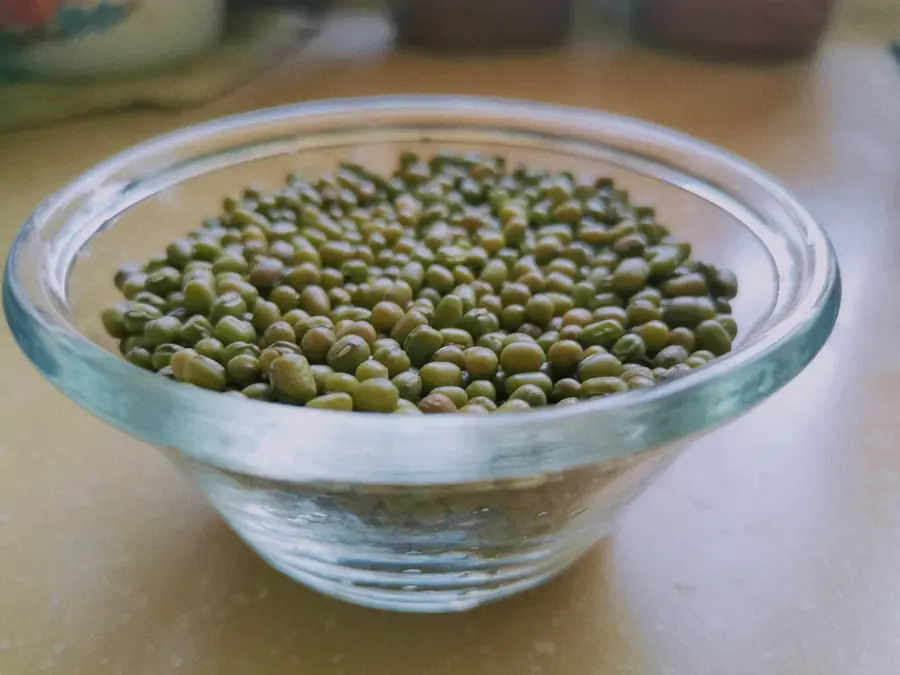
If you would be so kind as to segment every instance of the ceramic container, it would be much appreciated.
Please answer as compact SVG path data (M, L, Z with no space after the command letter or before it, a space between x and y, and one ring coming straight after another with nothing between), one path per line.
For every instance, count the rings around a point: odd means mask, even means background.
M221 37L224 21L224 0L3 0L0 4L0 73L19 79L63 79L117 76L166 67L213 47Z

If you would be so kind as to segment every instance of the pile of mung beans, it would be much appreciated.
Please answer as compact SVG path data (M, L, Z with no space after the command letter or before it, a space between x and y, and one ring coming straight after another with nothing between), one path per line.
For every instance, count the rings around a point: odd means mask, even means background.
M607 178L579 182L571 173L507 167L502 157L440 153L427 160L404 152L394 173L385 176L355 164L341 164L336 171L310 180L292 174L277 193L248 189L238 198L225 198L223 212L142 265L122 267L114 280L126 300L103 311L102 322L129 362L180 382L258 400L320 409L390 413L513 412L553 405L565 405L655 385L691 372L730 351L738 330L730 309L739 284L731 271L691 259L691 243L672 236L650 207L631 204L628 194Z

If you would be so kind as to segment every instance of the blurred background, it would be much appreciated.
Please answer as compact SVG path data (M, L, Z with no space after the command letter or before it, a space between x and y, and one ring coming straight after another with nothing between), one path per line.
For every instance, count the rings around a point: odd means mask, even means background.
M0 129L31 126L69 117L137 106L171 108L203 103L267 71L286 57L302 52L323 30L332 29L330 47L349 54L377 43L383 48L444 58L505 58L594 46L609 55L631 44L673 56L764 65L812 58L829 28L849 15L896 16L900 3L891 0L593 0L0 0Z
M272 571L229 531L192 486L157 453L89 416L43 381L16 348L4 322L0 322L0 369L7 385L0 394L0 597L0 672L102 675L235 674L528 675L856 675L897 673L900 654L898 601L900 507L897 404L900 390L896 351L900 194L900 69L891 47L900 35L899 0L77 0L0 0L0 258L40 201L93 165L137 143L196 122L262 107L326 98L383 94L442 93L511 97L610 111L674 127L743 156L782 180L823 224L835 246L842 269L844 302L833 336L808 370L753 414L698 442L626 514L617 533L565 576L541 589L471 615L421 618L362 610L318 596Z

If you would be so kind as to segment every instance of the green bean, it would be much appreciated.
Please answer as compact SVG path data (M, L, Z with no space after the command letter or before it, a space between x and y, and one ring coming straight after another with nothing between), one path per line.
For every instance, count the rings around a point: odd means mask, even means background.
M210 320L216 323L225 317L240 318L249 310L246 302L237 292L229 291L218 297L214 302L210 311Z
M453 413L457 412L457 408L453 401L448 397L439 393L435 393L427 396L421 400L418 406L420 411L427 414L446 413Z
M310 400L306 403L306 407L315 409L334 410L349 411L353 410L353 399L350 394L344 393L333 393L319 396Z
M235 356L226 363L226 372L233 382L244 387L248 386L256 382L261 378L262 374L258 358L250 354L240 354Z
M713 320L702 321L695 329L694 332L697 344L701 349L706 350L717 356L721 356L731 351L732 345L732 338L727 329L719 321Z
M694 328L701 322L715 317L715 308L713 302L709 298L684 296L673 298L665 302L662 307L664 322L673 327L681 327Z
M253 327L252 323L238 319L233 316L225 316L215 325L214 334L216 338L226 345L236 342L253 342L256 338L256 332Z
M327 352L326 358L328 365L338 372L353 373L360 364L368 359L371 354L369 344L364 338L354 334L350 334L338 339Z
M168 343L170 344L162 344L156 347L151 356L151 365L154 370L158 371L170 365L172 356L183 348L176 344Z
M454 364L445 362L431 362L422 367L419 372L424 392L427 393L436 388L442 386L463 386L463 377L461 369Z
M529 373L522 373L510 376L506 378L505 387L506 393L510 396L520 387L527 384L532 384L540 388L548 397L551 393L553 388L553 380L547 375L540 372L531 372Z
M417 367L421 367L430 361L433 356L444 344L442 334L436 329L425 325L415 327L410 333L405 340L403 348L409 357L413 366Z
M147 324L162 317L162 312L157 308L147 304L138 302L132 302L125 305L122 315L122 322L125 330L129 333L136 333L143 332Z
M367 412L377 412L386 413L393 412L397 406L399 394L397 389L390 380L381 378L364 380L357 386L352 395L355 410Z
M627 391L629 385L620 378L605 376L592 378L584 381L581 386L581 397L589 397L604 396Z
M525 400L517 399L510 399L497 408L497 412L500 413L521 412L530 410L531 406Z
M519 341L509 344L503 348L499 358L500 365L507 374L514 374L532 372L537 372L546 361L546 355L538 343Z
M463 387L446 385L444 386L436 387L430 392L429 396L440 395L445 396L451 400L457 408L461 408L468 403L468 397Z
M134 347L129 349L125 355L125 359L129 362L143 369L153 369L153 364L150 352L145 347Z
M654 357L653 364L658 367L666 368L670 368L682 362L687 359L689 355L686 349L680 345L672 345L663 349Z
M359 382L371 379L389 379L389 371L387 367L374 359L370 359L360 364L356 369L355 376Z
M584 328L581 334L581 343L584 347L588 347L596 345L606 348L611 348L625 333L621 323L615 320L609 319L590 324Z
M223 366L210 358L195 353L184 365L179 378L183 382L214 391L223 391L227 385L227 377Z
M579 378L583 382L589 379L599 377L616 377L620 375L622 371L622 363L617 357L611 354L597 354L585 358L578 366L577 370Z
M337 372L326 377L325 384L325 391L329 393L346 393L352 395L355 390L359 385L359 381L352 375L345 373Z
M325 409L402 413L523 411L552 404L562 405L656 385L688 374L732 350L739 329L732 313L739 282L732 271L692 258L692 244L669 233L653 206L631 204L628 193L607 177L578 182L570 172L507 167L503 158L441 153L429 159L402 152L395 174L382 175L355 164L342 164L334 173L302 180L294 174L274 193L251 187L223 201L223 212L139 265L122 265L112 280L126 301L104 308L100 321L127 361L181 382L252 399Z
M320 364L326 361L331 349L336 343L337 339L333 331L329 328L325 326L316 326L306 332L300 342L300 346L304 355L313 363Z
M627 334L618 340L611 348L610 353L623 362L636 362L644 358L646 354L646 346L640 336L633 334Z
M305 403L317 396L317 389L314 375L306 358L297 354L285 354L275 359L271 364L269 371L269 379L275 395L284 402L297 403Z

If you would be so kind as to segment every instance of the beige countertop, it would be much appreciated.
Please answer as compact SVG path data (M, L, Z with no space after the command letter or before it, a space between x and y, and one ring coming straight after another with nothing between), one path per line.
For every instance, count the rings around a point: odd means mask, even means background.
M624 515L615 534L564 576L537 591L465 615L403 616L362 609L321 597L271 570L233 535L200 496L158 453L92 418L46 384L20 355L4 324L0 340L0 674L248 675L389 673L402 675L483 674L856 675L897 673L900 656L900 360L900 293L900 71L884 49L889 24L839 26L820 57L809 63L755 68L674 59L635 48L579 42L570 52L530 58L452 61L391 53L381 22L345 19L335 21L307 52L214 104L182 113L136 112L0 137L0 254L5 255L19 226L44 195L114 151L186 123L255 107L313 98L393 92L452 92L511 96L600 108L674 126L738 152L784 179L828 229L837 248L845 280L844 306L832 339L809 369L763 407L694 446Z

